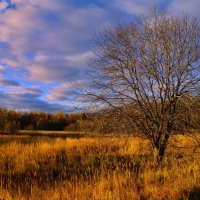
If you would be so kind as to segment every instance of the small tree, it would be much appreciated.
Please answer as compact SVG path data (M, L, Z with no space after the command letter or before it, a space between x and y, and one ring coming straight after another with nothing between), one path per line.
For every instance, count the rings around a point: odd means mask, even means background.
M148 18L142 18L139 24L120 25L105 31L97 36L97 47L96 58L92 64L94 70L89 74L90 80L90 89L86 92L92 102L96 102L100 108L104 109L109 107L118 111L122 117L127 119L127 125L137 127L139 135L149 139L157 154L158 161L161 162L168 144L169 139L175 126L180 124L184 126L189 121L190 111L190 104L188 103L190 98L196 98L196 92L200 85L200 59L200 28L197 20L188 16L175 17L165 13L157 13Z

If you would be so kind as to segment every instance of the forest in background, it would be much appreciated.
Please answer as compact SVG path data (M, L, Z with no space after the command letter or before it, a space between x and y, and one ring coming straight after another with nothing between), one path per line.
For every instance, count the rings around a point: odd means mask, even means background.
M52 114L53 113L30 111L18 111L5 108L0 108L0 130L1 132L13 134L18 132L20 130L34 130L57 131L76 131L104 133L133 133L137 131L137 130L132 123L121 117L120 113L114 109L106 111L97 112L91 113L85 113L81 112L77 113L67 113L59 112ZM174 132L178 133L182 133L186 131L199 129L200 125L200 110L198 104L193 104L194 111L191 117L187 121L184 126L179 124L174 127Z

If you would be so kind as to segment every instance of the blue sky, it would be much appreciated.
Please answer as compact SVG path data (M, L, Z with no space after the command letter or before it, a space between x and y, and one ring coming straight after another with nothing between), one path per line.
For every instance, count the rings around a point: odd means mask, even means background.
M141 14L145 14L155 7L167 10L176 15L187 12L196 17L200 17L199 11L200 5L200 0L93 0L18 0L0 0L0 100L0 107L6 107L19 110L32 110L54 112L60 111L67 112L71 112L75 111L76 102L74 100L78 89L84 82L85 74L88 69L87 61L94 56L92 51L94 34L105 29L107 27L120 23L127 23L134 19L135 15Z

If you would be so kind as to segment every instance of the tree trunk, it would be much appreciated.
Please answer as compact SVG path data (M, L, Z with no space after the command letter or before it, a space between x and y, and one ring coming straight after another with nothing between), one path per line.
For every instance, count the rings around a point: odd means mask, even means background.
M162 146L161 144L158 150L157 159L158 164L162 164L165 153L166 148L166 144L162 144Z
M169 138L171 132L169 128L169 131L166 133L161 133L159 134L160 138L159 136L154 144L155 152L155 154L154 155L158 165L161 165L163 163L163 159L165 154L165 151L167 147Z
M154 158L157 164L160 165L163 163L163 159L165 154L166 146L168 146L164 143L165 144L159 144L154 146Z

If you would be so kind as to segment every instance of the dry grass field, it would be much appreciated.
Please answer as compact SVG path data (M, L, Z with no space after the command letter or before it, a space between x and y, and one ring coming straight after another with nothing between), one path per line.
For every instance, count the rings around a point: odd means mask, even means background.
M0 136L0 199L10 200L13 199L23 200L27 199L32 200L58 200L121 200L173 200L200 199L200 148L191 147L187 148L189 146L195 146L195 141L184 136L175 136L171 142L179 147L170 146L167 151L163 167L156 168L148 141L138 138L122 136L114 137L97 137L68 138L34 137L24 135L22 136Z

